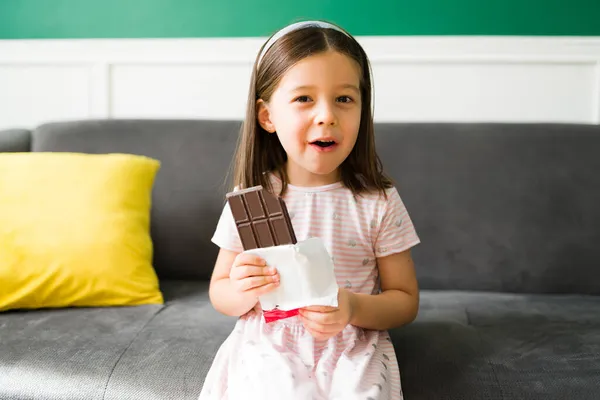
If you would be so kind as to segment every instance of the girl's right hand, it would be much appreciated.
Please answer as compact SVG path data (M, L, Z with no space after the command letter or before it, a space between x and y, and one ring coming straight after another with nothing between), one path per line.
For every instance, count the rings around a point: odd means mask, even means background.
M257 297L267 293L279 286L280 276L274 267L267 266L265 260L255 255L239 253L235 258L229 274L230 281L236 291Z

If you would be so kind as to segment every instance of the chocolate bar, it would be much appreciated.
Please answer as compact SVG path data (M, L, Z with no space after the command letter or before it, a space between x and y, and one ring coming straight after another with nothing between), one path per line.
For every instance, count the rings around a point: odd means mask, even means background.
M255 186L250 188L232 192L226 195L244 250L288 244L296 244L297 242L285 203L281 197L273 195L261 186Z

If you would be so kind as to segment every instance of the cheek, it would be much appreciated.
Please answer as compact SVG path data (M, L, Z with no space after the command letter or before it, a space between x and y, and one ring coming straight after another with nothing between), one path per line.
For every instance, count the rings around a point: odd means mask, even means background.
M291 112L286 112L278 113L276 121L274 121L280 141L284 147L304 145L305 139L305 134L307 122L298 112Z
M345 131L348 133L348 137L356 139L360 127L361 117L360 112L356 113L352 113L352 115L349 115L347 120L346 121Z
M305 144L303 137L297 131L291 130L286 131L279 131L278 134L279 139L283 147L287 153L297 153L303 151Z
M304 142L301 137L295 129L288 123L287 126L278 129L277 134L280 142L287 154L291 154L298 153L302 148Z
M281 107L276 109L272 116L272 121L275 125L278 131L285 132L288 134L293 134L303 122L305 119L302 112L296 110L292 107Z
M356 126L356 127L357 132L360 125L362 110L360 107L355 111L354 115L354 119Z
M354 120L354 126L353 126L355 134L357 137L360 126L360 124L361 120L360 115Z

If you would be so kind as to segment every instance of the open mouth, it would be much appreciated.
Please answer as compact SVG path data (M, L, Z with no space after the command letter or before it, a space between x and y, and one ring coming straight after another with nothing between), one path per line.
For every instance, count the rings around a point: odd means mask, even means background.
M318 140L310 143L318 146L322 148L326 148L335 145L335 141L322 141Z

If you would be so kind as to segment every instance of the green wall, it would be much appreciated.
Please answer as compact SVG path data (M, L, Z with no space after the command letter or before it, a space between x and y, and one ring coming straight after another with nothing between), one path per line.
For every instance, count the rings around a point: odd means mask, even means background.
M312 18L327 19L339 23L355 35L539 35L600 36L600 0L299 0L291 2L284 0L265 0L261 1L239 0L0 0L0 39L51 38L142 38L267 36L281 26L299 19Z

